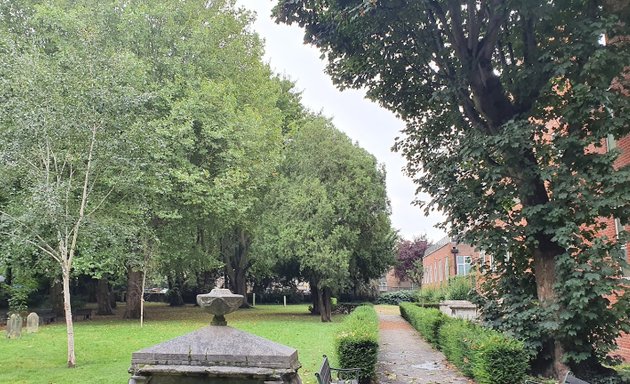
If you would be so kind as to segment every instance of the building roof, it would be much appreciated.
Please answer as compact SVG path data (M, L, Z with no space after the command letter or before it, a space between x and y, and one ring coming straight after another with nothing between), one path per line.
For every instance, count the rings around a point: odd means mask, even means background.
M447 236L438 241L438 242L432 245L426 249L424 255L425 257L435 252L440 249L446 245L450 244L452 241L451 237Z

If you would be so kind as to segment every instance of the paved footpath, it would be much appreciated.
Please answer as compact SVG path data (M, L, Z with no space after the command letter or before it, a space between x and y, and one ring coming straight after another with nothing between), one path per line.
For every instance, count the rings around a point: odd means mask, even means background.
M419 335L400 315L397 307L385 306L376 306L380 322L380 343L377 368L377 383L382 384L401 384L405 383L426 384L475 384L472 380L466 378L447 362L443 354L435 350L425 341Z

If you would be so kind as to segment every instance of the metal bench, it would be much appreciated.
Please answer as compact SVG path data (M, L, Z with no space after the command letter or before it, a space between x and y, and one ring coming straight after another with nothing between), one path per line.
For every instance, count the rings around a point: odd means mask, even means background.
M571 373L573 372L568 371L564 377L564 379L559 383L562 384L591 384L587 382L576 377ZM540 384L542 383L535 381L531 380L527 380L526 379L525 384Z
M352 368L348 369L334 368L330 367L328 359L326 355L323 355L323 361L319 371L315 373L317 379L319 384L328 384L332 383L339 384L358 384L359 380L359 373L361 370L361 368ZM332 371L335 371L337 374L337 378L336 380L332 378Z
M90 320L92 317L93 310L91 309L78 309L72 312L72 316L74 321L78 321L79 319L84 320Z

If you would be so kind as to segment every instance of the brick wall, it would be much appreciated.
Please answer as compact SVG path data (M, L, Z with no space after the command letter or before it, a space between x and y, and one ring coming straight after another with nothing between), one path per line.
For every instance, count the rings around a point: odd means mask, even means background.
M392 291L417 288L411 281L401 280L395 276L393 268L388 271L385 277L386 287L381 290Z
M481 256L471 245L457 243L455 247L457 252L453 254L453 244L449 238L444 238L428 249L423 259L424 276L423 279L423 287L438 287L447 283L449 277L457 276L457 261L456 256L470 256L474 264Z
M616 142L616 146L621 153L615 164L617 168L628 166L630 166L630 136L622 138ZM623 358L625 362L630 362L630 334L625 334L617 340L618 349L613 354L619 355ZM605 235L609 236L616 236L614 222L610 218L607 224L609 224L609 228L605 231ZM626 254L628 258L628 262L630 263L630 244L626 244ZM630 226L625 226L625 231L630 231ZM627 271L626 277L630 279L630 271Z

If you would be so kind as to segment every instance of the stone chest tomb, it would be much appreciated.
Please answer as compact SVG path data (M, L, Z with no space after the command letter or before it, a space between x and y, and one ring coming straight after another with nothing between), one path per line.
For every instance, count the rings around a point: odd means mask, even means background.
M301 382L297 371L300 367L297 350L228 326L223 315L236 311L244 298L240 295L235 295L226 289L214 289L208 294L196 296L199 305L214 316L211 325L179 337L133 353L129 371L132 375L128 384L173 384L177 383L186 384L219 383L242 384L297 384Z

